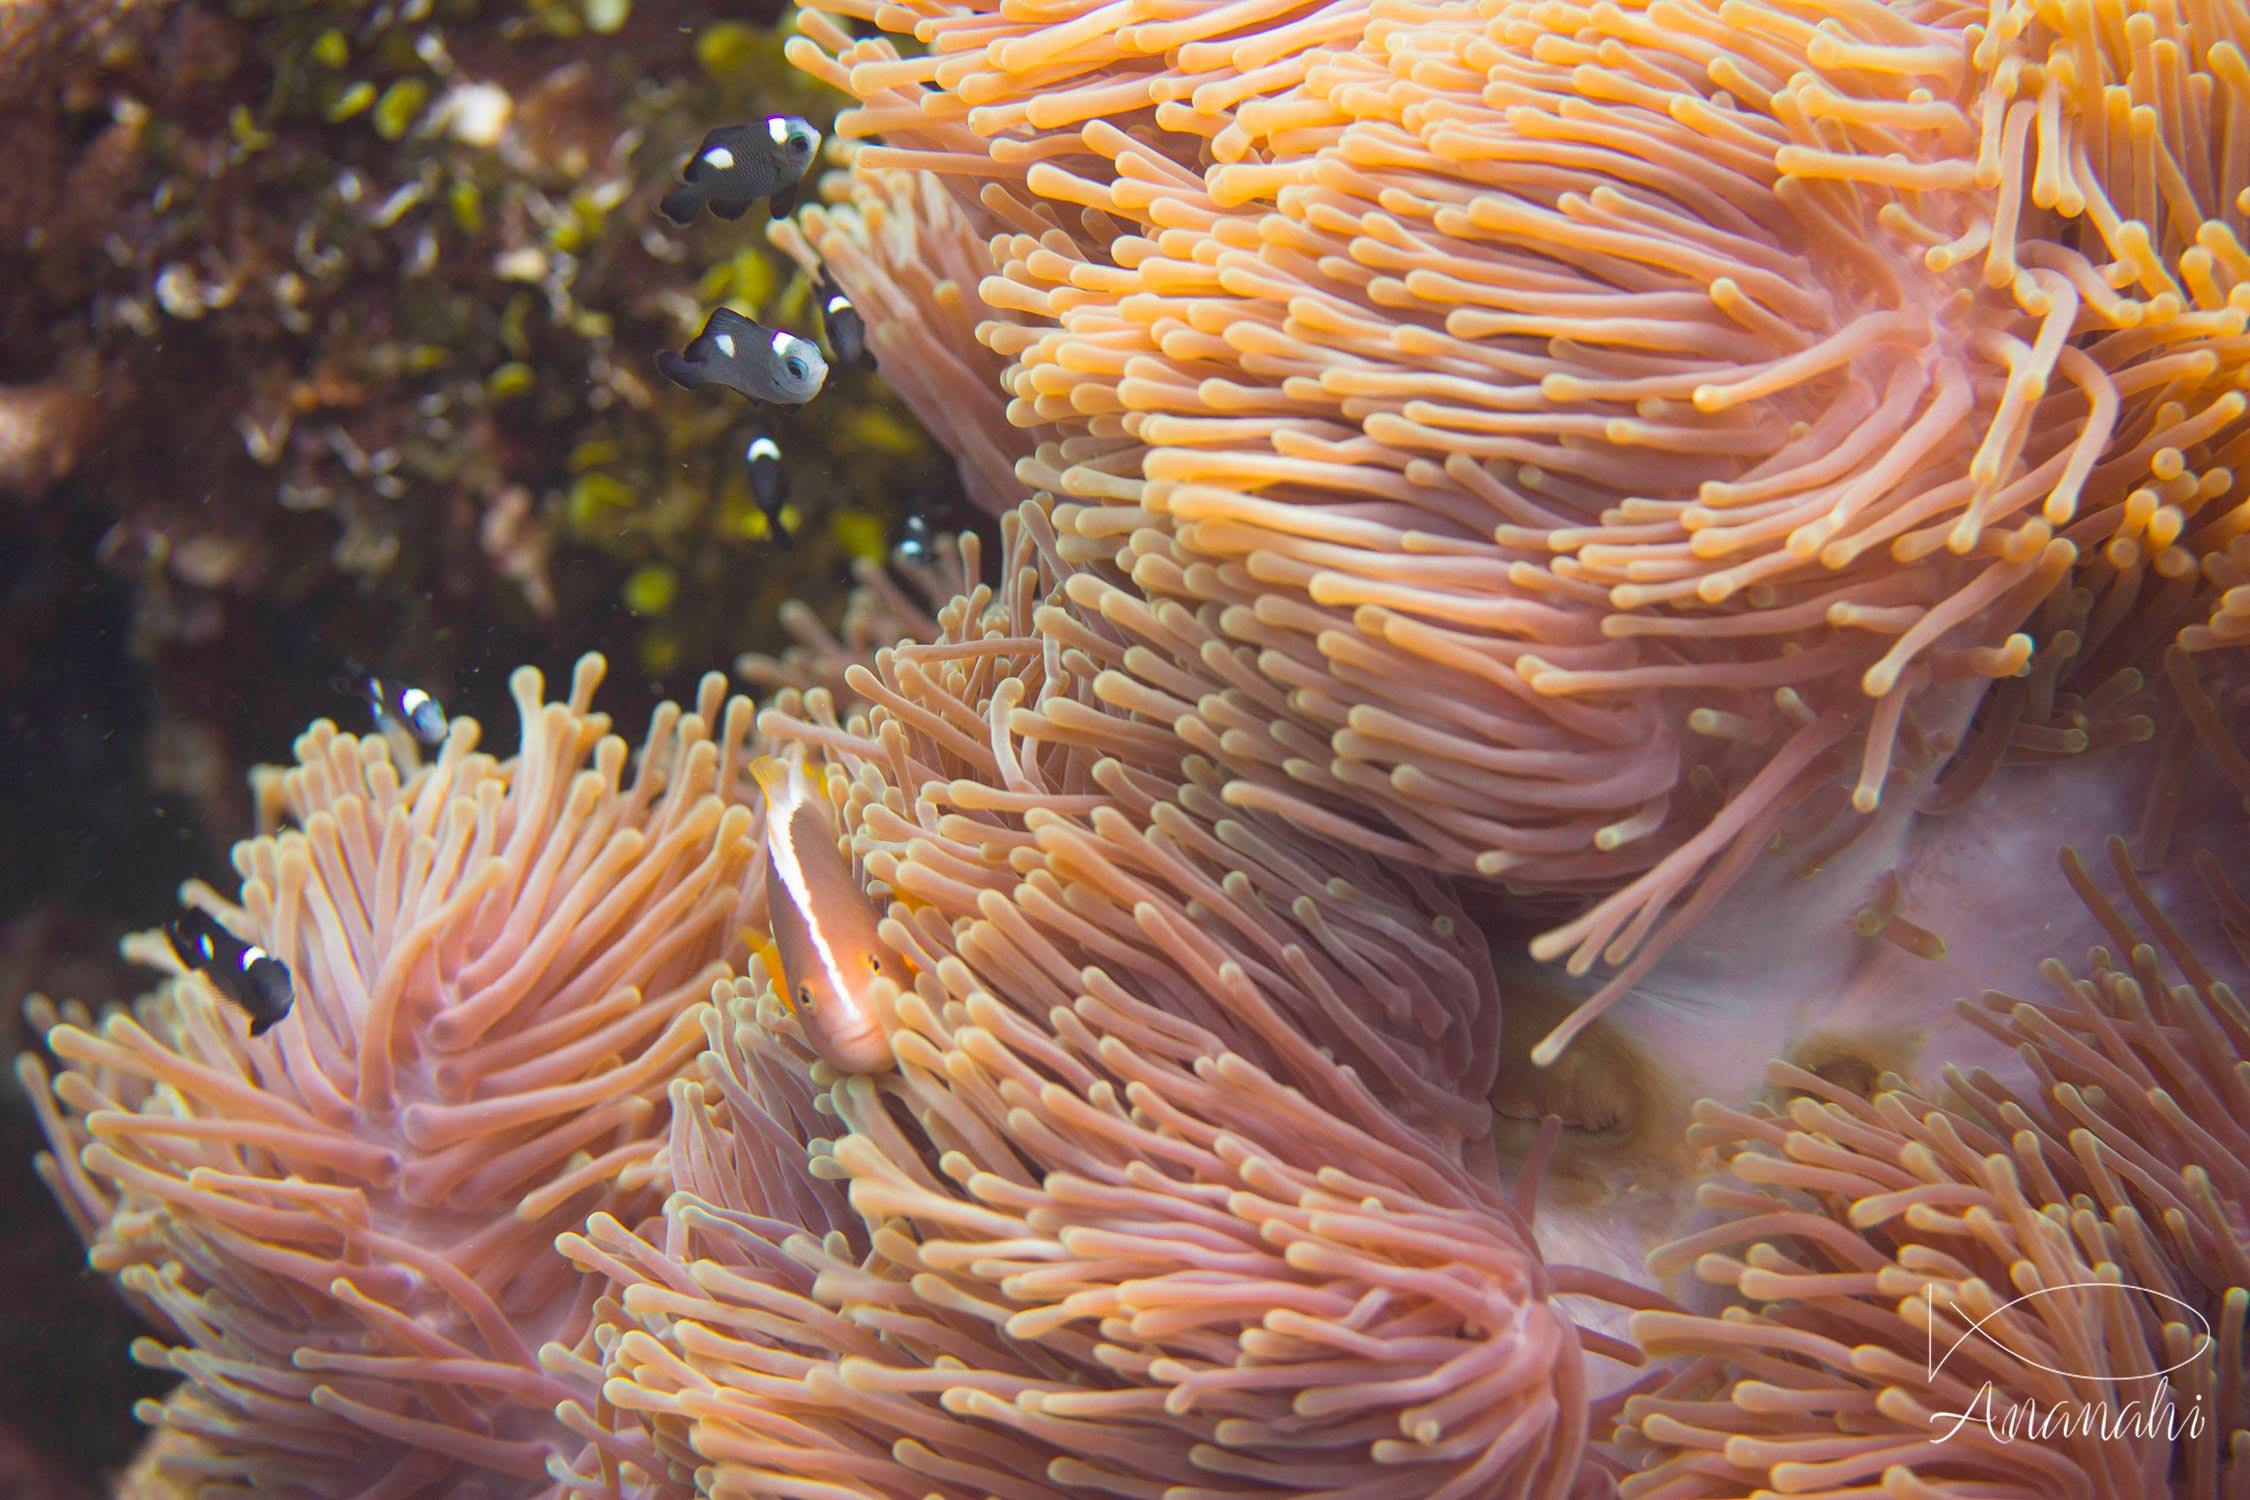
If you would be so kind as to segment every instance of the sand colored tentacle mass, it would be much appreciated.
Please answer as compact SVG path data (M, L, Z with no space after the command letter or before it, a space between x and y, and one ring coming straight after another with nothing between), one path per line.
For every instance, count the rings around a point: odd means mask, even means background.
M2241 16L2214 7L1483 3L1436 5L812 5L792 57L864 101L840 129L884 141L859 153L860 171L929 170L990 241L982 341L1006 359L1007 419L1039 442L1017 477L1057 495L1057 549L1149 602L1177 600L1278 694L1252 694L1209 660L1186 660L1175 725L1227 773L1222 796L1382 855L1412 849L1523 891L1584 891L1597 900L1534 946L1578 970L1627 962L1768 809L1840 781L1862 815L1879 801L1921 693L1965 678L2012 680L2054 643L2034 626L2042 601L2083 595L2112 667L2151 670L2166 638L2210 650L2241 636L2244 272L2242 193L2250 184ZM847 17L917 38L924 56L844 33ZM2099 744L2031 726L2030 753L2083 753ZM1702 774L1719 801L1683 794Z
M669 1085L703 1046L695 1006L746 952L739 932L759 902L752 810L720 792L738 781L753 714L710 676L692 712L662 706L635 763L590 701L604 664L586 657L564 702L545 702L536 670L514 675L523 745L505 762L476 751L477 725L460 719L430 765L402 769L384 743L318 723L297 743L298 764L257 781L267 834L236 846L240 905L196 887L189 898L291 966L294 1010L261 1038L199 978L182 977L96 1026L78 1009L46 1034L60 1071L20 1064L57 1154L42 1167L108 1272L165 1332L135 1352L184 1381L147 1419L168 1429L159 1470L199 1494L518 1496L545 1488L558 1453L631 1495L655 1460L644 1436L601 1401L591 1330L597 1285L555 1253L554 1237L598 1209L636 1223L657 1209Z
M791 1136L769 1081L804 1062L766 1029L747 984L713 1016L712 1081L681 1099L672 1154L720 1166L672 1199L662 1239L598 1215L570 1251L622 1285L608 1389L712 1495L797 1492L828 1482L899 1499L1073 1492L1310 1495L1355 1482L1381 1493L1565 1496L1593 1476L1578 1335L1545 1298L1555 1288L1511 1209L1471 1191L1428 1156L1379 1143L1232 1054L1192 1064L1157 1023L1084 1001L1049 1031L972 983L920 1009L900 1073L839 1084L826 1098L851 1133L816 1143L806 1188L848 1184L847 1226L818 1239L757 1201L778 1163L763 1142ZM766 1176L726 1170L752 1158Z
M936 639L889 648L848 678L867 710L839 718L827 693L785 694L760 731L817 753L864 876L892 904L885 932L916 971L911 989L875 984L898 1070L845 1080L815 1068L761 967L716 995L702 1080L681 1088L670 1157L681 1180L661 1237L597 1217L569 1251L619 1284L608 1395L649 1418L659 1445L710 1494L792 1493L839 1477L879 1495L1227 1494L1570 1495L1610 1472L1584 1445L1606 1409L1586 1403L1585 1339L1549 1298L1572 1289L1648 1303L1619 1284L1541 1263L1530 1237L1530 1193L1507 1197L1486 1146L1499 1005L1481 943L1436 883L1314 845L1296 828L1230 814L1201 756L1140 720L1150 690L1115 666L1131 648L1098 608L1114 587L1061 560L1042 506L1008 517L1000 580L949 604Z
M2036 1082L2019 1090L1980 1070L1954 1070L1932 1096L1888 1085L1870 1101L1778 1063L1770 1080L1788 1101L1781 1109L1700 1106L1692 1138L1731 1156L1730 1174L1701 1193L1722 1222L1658 1250L1651 1264L1660 1274L1687 1268L1740 1299L1720 1316L1637 1313L1631 1330L1650 1354L1680 1364L1667 1387L1627 1403L1627 1424L1646 1467L1623 1486L1629 1500L1841 1492L1868 1485L1892 1494L2071 1493L2102 1497L2241 1495L2250 1484L2244 1342L2250 1299L2250 1140L2241 1123L2250 1102L2250 1009L2152 902L2118 839L2095 870L2066 853L2065 872L2115 942L2082 965L2047 964L2048 995L2025 998L1993 991L1962 1005L1970 1021L2018 1049Z
M1014 472L1017 461L1032 451L1032 437L1007 425L979 394L995 389L1005 362L977 342L976 328L993 315L977 290L987 268L983 239L935 176L894 170L864 182L849 202L809 205L797 219L775 220L768 236L810 273L825 266L866 319L867 338L885 382L954 458L970 500L992 515L1007 511L1024 496Z
M1459 1157L1489 1131L1484 1099L1496 1070L1499 998L1484 949L1439 881L1360 856L1323 849L1292 829L1234 815L1218 795L1222 780L1196 746L1155 726L1166 698L1127 666L1162 671L1104 612L1138 607L1131 595L1060 559L1045 508L1028 504L1009 517L1000 585L977 583L939 609L936 638L888 646L842 674L846 690L867 708L841 716L829 691L784 692L759 727L775 744L801 744L832 764L831 793L871 890L898 905L900 952L925 973L953 959L1007 968L990 983L1035 1016L1064 1001L1094 962L1215 1050L1234 1051L1301 1088L1333 1090L1338 1076L1356 1080L1353 1096L1325 1093L1322 1102L1391 1137L1425 1136ZM1175 608L1142 624L1194 640L1194 624ZM976 577L979 546L964 538L963 578ZM1006 945L972 954L967 931Z

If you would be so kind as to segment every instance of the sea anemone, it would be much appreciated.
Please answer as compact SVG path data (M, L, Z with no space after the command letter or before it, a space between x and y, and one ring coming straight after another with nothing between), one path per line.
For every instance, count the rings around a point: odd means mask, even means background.
M1124 642L1129 629L1182 631L1172 651L1192 659L1195 627L1176 606L1150 615L1130 592L1061 560L1045 507L1030 502L1006 519L999 582L974 586L940 610L937 639L904 642L845 672L846 687L871 709L841 721L827 693L783 694L759 727L775 743L803 745L839 766L844 819L877 895L905 904L899 950L926 974L956 956L991 976L994 989L1034 1016L1068 1000L1082 967L1016 925L1005 908L1018 906L1069 935L1073 949L1144 986L1143 999L1300 1088L1327 1087L1337 1062L1392 1115L1457 1155L1487 1134L1500 1005L1480 935L1472 931L1440 881L1296 835L1275 839L1266 820L1233 816L1216 795L1220 779L1195 742L1157 728L1178 706L1144 683L1165 671L1163 658ZM970 931L1010 933L1009 948L972 955Z
M953 457L970 501L995 517L1013 507L1025 492L1015 476L1017 462L1032 452L1032 438L1003 421L999 403L978 396L997 392L1004 362L976 341L976 328L992 316L976 290L990 266L983 241L937 180L925 174L896 171L865 180L852 202L808 206L798 219L775 220L768 236L811 275L823 268L848 289L866 322L868 343L888 386Z
M1603 1470L1586 1445L1592 1412L1580 1334L1551 1298L1579 1280L1539 1262L1523 1204L1510 1204L1427 1150L1382 1141L1158 1011L1089 990L1042 1025L963 972L900 1001L912 1018L896 1074L805 1088L806 1056L770 1031L774 1003L758 974L713 1014L703 1079L676 1092L672 1157L681 1179L660 1235L633 1233L603 1214L565 1246L623 1287L606 1394L649 1420L675 1469L706 1495L1042 1496L1059 1487L1190 1500L1227 1495L1561 1496L1586 1492ZM823 1127L817 1110L833 1110L848 1133L817 1143L807 1170L798 1143Z
M1536 1167L1511 1200L1483 1148L1498 1002L1479 942L1438 884L1223 809L1199 756L1133 717L1145 707L1101 609L1112 587L1059 561L1042 507L1009 516L1000 581L948 606L939 638L887 648L849 678L871 710L840 722L819 690L760 716L760 732L826 759L832 799L868 876L893 902L884 935L916 972L912 989L875 984L898 1069L843 1079L811 1062L761 965L715 1000L701 1078L677 1086L669 1161L677 1188L659 1235L598 1214L567 1251L618 1284L605 1394L649 1419L676 1478L709 1495L812 1494L831 1484L894 1497L1044 1494L1051 1483L1128 1494L1568 1495L1597 1482L1584 1338L1557 1296L1653 1298L1541 1261L1529 1222Z
M1229 805L1285 815L1326 838L1535 891L1600 897L1531 944L1537 957L1628 965L1540 1047L1545 1062L1693 923L1682 907L1744 867L1727 857L1803 799L1840 782L1857 816L1876 809L1921 716L1956 727L1981 683L2075 663L2092 690L2178 638L2192 650L2240 640L2250 509L2237 480L2243 397L2242 66L2238 17L2208 10L1698 3L1217 7L1184 15L1126 4L1039 9L809 0L791 57L863 101L839 131L885 138L858 154L861 173L926 169L992 237L983 342L1006 357L1010 420L1046 437L1018 477L1051 491L1064 556L1109 562L1145 601L1180 600L1270 691L1189 660L1179 730L1212 741ZM2020 719L2010 733L2046 753L2099 751L2136 731L2130 715L2090 726ZM846 34L844 18L915 35L921 56Z
M287 1017L259 1038L200 978L173 978L129 1012L45 1026L59 1074L28 1058L21 1069L56 1152L41 1167L107 1272L167 1336L140 1341L137 1357L185 1377L173 1397L141 1414L167 1430L161 1467L198 1494L499 1496L529 1493L566 1456L624 1489L650 1452L598 1402L586 1342L596 1286L555 1253L554 1236L598 1209L631 1224L656 1211L668 1087L703 1044L693 1007L744 953L739 927L758 902L752 811L721 794L736 781L753 713L707 677L693 713L662 705L628 779L628 746L589 705L604 662L581 660L565 702L543 703L540 673L526 667L510 680L523 725L520 751L505 763L475 752L477 725L457 719L431 765L403 768L385 742L318 723L297 743L297 766L254 779L265 823L292 825L236 846L240 904L195 886L188 899L291 966L297 999Z
M1788 1064L1768 1075L1787 1100L1777 1108L1701 1105L1692 1138L1729 1155L1730 1177L1700 1195L1721 1221L1659 1250L1650 1263L1659 1275L1687 1267L1742 1299L1718 1317L1658 1310L1633 1316L1631 1331L1648 1354L1686 1362L1675 1380L1625 1407L1648 1466L1623 1487L1630 1500L1792 1493L1913 1495L2078 1494L2128 1500L2163 1492L2196 1497L2250 1493L2250 1131L2250 1010L2150 897L2117 839L2108 860L2133 909L2122 914L2069 852L2064 871L2117 947L2095 949L2083 971L2045 965L2054 998L2035 1002L1993 990L1962 1005L1969 1020L2018 1050L2035 1083L2016 1089L1983 1070L1952 1070L1936 1096L1907 1091L1894 1076L1871 1100ZM2213 861L2204 867L2241 947L2243 903Z

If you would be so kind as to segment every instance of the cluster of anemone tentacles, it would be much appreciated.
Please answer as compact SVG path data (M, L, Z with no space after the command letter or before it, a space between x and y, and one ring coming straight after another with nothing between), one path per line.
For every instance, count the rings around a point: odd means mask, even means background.
M876 989L899 1069L840 1079L813 1058L759 960L694 966L763 900L737 785L748 705L661 712L636 776L583 698L542 707L525 673L526 753L498 765L467 753L468 728L402 786L380 748L316 727L284 787L297 830L244 845L245 902L225 913L307 970L308 1017L265 1043L186 982L92 1032L58 1027L57 1143L91 1148L56 1168L108 1267L181 1338L161 1359L186 1377L151 1462L171 1483L303 1494L867 1495L1268 1494L1731 1495L1854 1473L1940 1496L2053 1471L2102 1494L2232 1495L2250 1480L2242 1407L2250 1015L2117 860L2132 919L2076 877L2116 944L2083 981L2054 966L2061 1004L1988 998L1985 1024L2027 1048L2037 1087L1961 1077L1936 1101L1891 1089L1869 1100L1785 1070L1783 1112L1706 1106L1696 1132L1744 1186L1705 1189L1724 1222L1657 1254L1746 1299L1724 1317L1689 1313L1648 1288L1550 1263L1537 1244L1538 1164L1504 1185L1487 1139L1503 1002L1485 949L1443 881L1231 813L1210 762L1100 704L1092 685L1129 647L1034 505L1009 518L998 587L963 582L928 631L843 670L860 710L839 717L831 689L786 690L759 730L831 766L827 792L916 980ZM1964 1375L1914 1376L1924 1322L1956 1336L2009 1286L2081 1288L1992 1329L2009 1400L2129 1399L2115 1387L2039 1368L2168 1374L2214 1418L2197 1442L2066 1446L2027 1472L2022 1449L1929 1442L1930 1414L1961 1409ZM463 1065L469 1011L516 1067ZM1581 1326L1589 1301L1635 1310L1623 1340ZM2126 1314L2082 1283L2133 1282ZM1658 1361L1630 1395L1611 1372Z
M661 710L633 770L580 676L562 705L519 676L523 749L496 762L462 724L428 767L318 726L261 802L296 825L242 846L240 904L194 895L299 972L299 1011L261 1040L188 980L119 1015L50 1029L58 1076L29 1068L80 1228L172 1341L143 1351L182 1375L150 1473L201 1492L339 1495L1332 1497L2250 1494L2244 1317L2250 1290L2250 1017L2225 975L2250 960L2250 911L2220 862L2183 887L2172 826L2249 796L2250 499L2244 487L2250 21L2217 5L1407 1L818 4L792 55L862 101L844 130L880 137L780 241L836 270L892 376L1003 523L995 575L966 542L909 598L873 570L838 639L793 612L805 649L740 669L782 689L762 716L709 681L692 712ZM1780 1067L1768 1098L1703 1106L1680 1156L1706 1219L1628 1278L1578 1264L1541 1191L1555 1130L1504 1164L1492 1118L1521 1019L1478 913L1577 903L1533 952L1626 966L1535 1054L1545 1062L1696 927L1786 827L1848 837L1902 784L1966 816L2027 761L2154 768L2114 904L2070 867L2105 944L2040 1002L1993 992L1969 1008L1996 1068L1861 1081ZM749 937L767 924L751 749L806 757L912 983L873 985L896 1070L843 1078L816 1062ZM1932 1426L1991 1382L2001 1407L2119 1411L2159 1371L2206 1419L2190 1436L2009 1446ZM1943 1369L1919 1356L1981 1320Z
M1486 1150L1499 999L1481 943L1439 882L1229 815L1204 759L1099 704L1094 685L1127 646L1059 605L1092 579L1058 559L1042 512L1011 515L998 589L976 586L941 612L937 639L885 648L846 677L872 710L839 722L826 689L788 696L760 728L826 758L866 873L895 902L888 934L918 975L910 991L877 986L900 1063L895 1073L807 1088L806 1056L759 969L718 1000L702 1077L676 1094L670 1156L679 1185L659 1236L600 1217L565 1247L581 1265L621 1283L609 1389L619 1404L648 1412L668 1453L717 1465L710 1493L782 1492L841 1473L877 1495L1032 1493L1043 1482L1125 1493L1300 1493L1358 1485L1418 1494L1565 1494L1603 1468L1585 1444L1607 1409L1589 1402L1589 1361L1630 1351L1579 1329L1550 1299L1567 1292L1657 1306L1635 1288L1542 1262L1532 1237L1533 1201L1503 1192Z
M260 1038L202 981L177 976L135 1006L100 1017L32 1002L58 1073L27 1056L19 1069L56 1151L40 1165L103 1270L164 1337L139 1340L136 1357L184 1378L142 1414L165 1435L154 1459L162 1480L196 1494L507 1496L546 1478L553 1457L592 1445L591 1465L648 1461L646 1439L614 1429L599 1398L593 1286L554 1253L554 1238L597 1210L639 1221L661 1206L666 1089L702 1046L699 1005L747 956L741 932L762 899L753 813L734 796L753 711L712 676L693 713L663 706L636 759L590 702L604 663L587 657L563 702L543 702L540 674L526 667L512 678L523 742L506 762L477 751L478 726L460 719L430 765L400 766L387 742L318 723L297 743L297 766L255 778L266 833L236 846L239 903L192 886L187 898L292 967L297 999L284 1021ZM179 974L177 962L154 936L128 945L137 958Z
M1861 1093L1777 1064L1778 1107L1704 1104L1690 1142L1726 1162L1697 1198L1722 1221L1657 1250L1645 1285L1552 1263L1537 1238L1539 1153L1505 1198L1473 1108L1455 1126L1446 1107L1494 1077L1482 1054L1464 1077L1398 1045L1403 1036L1469 1040L1434 1014L1447 985L1490 984L1475 946L1433 965L1430 940L1462 931L1443 884L1411 876L1225 808L1215 765L1092 703L1133 639L1134 604L1060 559L1041 507L1010 515L1000 583L957 596L933 633L783 698L760 728L837 768L831 796L918 983L881 999L898 1039L898 1074L842 1080L816 1070L762 972L717 995L700 1076L676 1093L670 1159L680 1176L660 1234L598 1217L566 1251L614 1284L609 1387L708 1494L794 1494L837 1474L874 1495L1273 1494L1701 1496L2036 1493L2240 1495L2250 1483L2244 1316L2250 1309L2250 1010L2215 972L2250 960L2250 908L2208 859L2204 874L2235 951L2200 955L2112 845L2124 916L2071 856L2064 871L2108 938L2081 978L2051 962L2045 1003L1989 992L1968 1011L2028 1065L2025 1081L1952 1073L1921 1094L1894 1076ZM2126 1431L2162 1372L2199 1417L2192 1435L2008 1446L2003 1418L2027 1403ZM1725 1313L1691 1312L1651 1288L1685 1269L1741 1298ZM1342 1013L1325 1006L1324 949L1360 982ZM1989 1377L1991 1423L1937 1442ZM1924 1335L1967 1345L1952 1370L1921 1371ZM1592 1304L1634 1308L1624 1340L1592 1332ZM1519 1297L1580 1327L1559 1339ZM1355 1027L1381 1011L1380 1052Z
M1693 1134L1731 1156L1728 1182L1703 1194L1727 1219L1652 1255L1652 1271L1684 1269L1739 1292L1746 1305L1721 1317L1642 1312L1631 1325L1644 1354L1680 1369L1665 1386L1629 1401L1625 1419L1653 1461L1624 1486L1625 1500L1681 1500L1759 1492L1989 1493L2038 1483L2103 1498L2250 1494L2250 1115L2250 1008L2185 944L2134 874L2120 839L2109 848L2114 872L2137 910L2126 918L2067 854L2068 873L2117 945L2094 950L2083 973L2050 961L2045 1004L1990 991L1967 1009L1974 1023L2024 1051L2039 1085L2018 1089L1982 1071L1951 1071L1934 1098L1889 1081L1870 1101L1778 1064L1772 1082L1793 1097L1784 1109L1701 1106Z
M878 136L804 233L857 298L908 307L876 337L901 365L1007 361L966 469L981 494L1009 451L1022 489L1051 491L1063 556L1108 563L1149 604L1177 601L1212 621L1224 653L1138 682L1226 774L1229 805L1285 816L1331 840L1532 890L1600 896L1533 946L1579 971L1635 959L1573 1024L1634 982L1720 884L1730 848L1827 781L1829 751L1850 750L1854 809L1877 807L1921 705L1960 682L2075 671L2092 690L2169 638L2198 653L2250 640L2250 507L2243 492L2250 71L2236 9L2176 4L1611 3L979 4L806 0L791 57L861 100L839 132ZM2146 730L2129 712L2073 718L2043 701L2009 729L2025 754L2090 754ZM906 386L917 408L959 429L962 402ZM2038 629L2041 600L2082 593L2082 615ZM986 239L985 264L960 272L965 233ZM914 56L844 23L913 36Z

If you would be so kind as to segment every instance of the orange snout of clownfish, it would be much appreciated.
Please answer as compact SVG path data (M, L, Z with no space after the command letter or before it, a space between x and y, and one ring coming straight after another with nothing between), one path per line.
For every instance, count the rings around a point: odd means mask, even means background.
M827 807L800 763L767 757L748 768L766 796L767 898L775 951L766 955L783 997L818 1055L841 1073L863 1074L886 1071L895 1065L890 1040L870 1001L871 986L879 978L906 985L909 965L880 939L878 913L837 844Z

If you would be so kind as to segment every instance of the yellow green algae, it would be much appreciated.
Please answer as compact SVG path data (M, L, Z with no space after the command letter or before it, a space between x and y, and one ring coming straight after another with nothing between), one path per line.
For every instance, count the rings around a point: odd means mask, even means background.
M802 275L763 241L762 219L672 227L653 207L709 127L773 112L803 113L826 131L836 102L782 60L782 31L734 17L692 19L619 0L208 1L176 4L143 52L192 56L191 85L126 108L97 144L117 157L114 192L74 214L44 214L25 274L39 331L15 344L13 379L74 367L103 394L106 442L85 445L81 492L109 512L114 566L198 607L143 610L146 654L225 634L264 601L301 609L341 585L424 672L445 676L464 636L498 624L562 651L599 642L644 664L721 662L777 644L774 607L795 592L828 609L840 602L851 558L878 552L912 501L952 494L950 467L874 375L838 369L821 397L802 411L754 412L730 393L676 391L652 367L718 304L811 336L817 324ZM741 451L760 429L784 444L801 523L785 545L749 498ZM625 585L656 568L679 581L662 609L628 607ZM184 579L175 560L197 542L221 563ZM113 85L125 93L158 71L120 65Z

